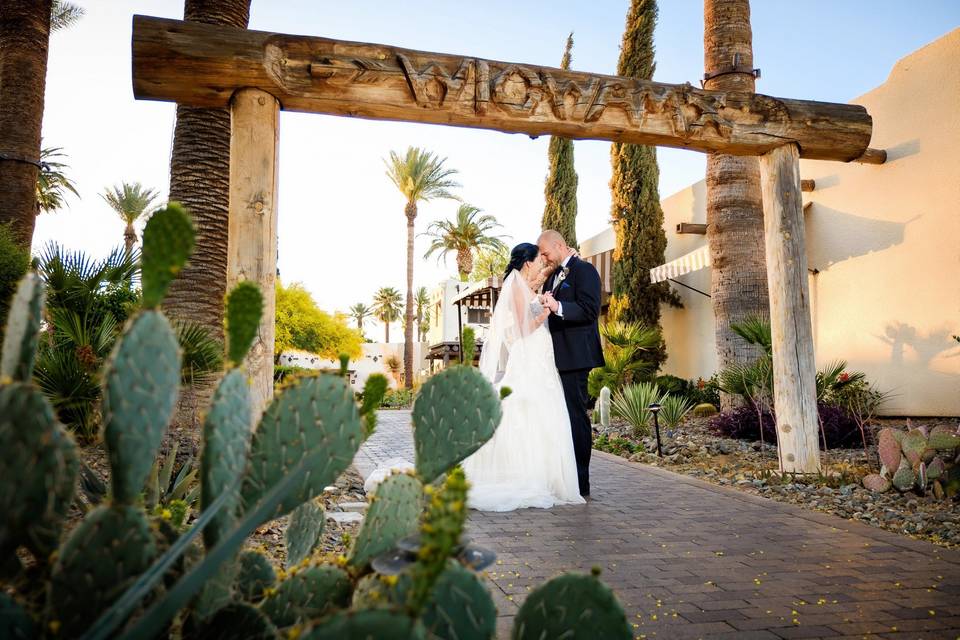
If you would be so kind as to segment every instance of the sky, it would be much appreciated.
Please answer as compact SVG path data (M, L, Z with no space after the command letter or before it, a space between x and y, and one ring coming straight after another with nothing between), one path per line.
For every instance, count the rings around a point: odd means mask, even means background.
M280 114L279 269L283 282L302 282L324 309L345 311L356 302L368 302L377 288L390 285L404 292L406 236L403 198L384 173L383 157L412 145L433 151L459 172L459 196L500 220L508 244L537 239L543 209L548 139L442 126L384 122L297 113ZM183 0L75 0L87 13L73 28L52 35L43 128L44 146L63 147L80 198L69 197L66 209L38 217L34 248L52 241L102 257L122 242L123 224L99 196L109 184L138 181L166 196L176 106L132 98L130 54L131 18L136 14L182 19ZM444 0L385 1L252 0L250 29L388 44L408 48L559 67L567 33L574 31L573 70L614 74L628 1L620 0L489 0L482 4ZM763 71L756 90L767 95L847 103L883 82L898 59L960 26L960 0L754 0L751 6L755 65ZM656 36L656 81L698 84L703 72L703 0L661 0ZM578 140L574 149L579 178L577 234L580 241L604 230L609 224L610 143ZM705 156L694 151L658 149L661 197L669 196L704 177ZM455 263L421 259L429 240L416 238L415 286L432 287L455 272ZM456 201L422 202L416 224L420 233L433 221L454 216Z

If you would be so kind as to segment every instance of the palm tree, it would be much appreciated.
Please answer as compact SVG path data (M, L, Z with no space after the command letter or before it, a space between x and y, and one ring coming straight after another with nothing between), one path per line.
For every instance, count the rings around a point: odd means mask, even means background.
M52 160L52 158L66 157L61 148L42 148L40 155L40 170L38 176L36 188L36 207L38 213L55 211L63 206L67 190L79 198L78 193L71 179L67 177L63 170L69 167L66 164Z
M416 317L418 341L423 341L429 322L429 313L430 297L426 287L419 287L415 293L414 302L416 310Z
M505 245L499 249L487 249L478 251L474 263L474 268L471 274L471 280L476 281L482 281L491 277L501 277L505 271L510 257L510 253L509 248Z
M373 315L373 311L370 307L363 303L357 303L349 308L349 316L355 320L359 331L363 336L364 330L364 326L365 320Z
M473 251L478 250L505 251L507 246L499 239L503 236L492 235L492 230L501 226L493 215L483 214L481 210L471 205L464 203L459 206L454 220L433 221L424 234L433 239L423 258L427 258L439 251L438 261L443 259L451 252L455 252L460 279L465 281L473 270Z
M191 214L197 229L196 245L188 263L179 273L169 289L163 308L174 319L196 322L206 328L219 341L223 342L223 301L226 293L230 163L231 117L229 108L202 108L178 105L170 164L169 200L183 204ZM250 0L184 0L184 21L246 28L249 20ZM204 381L181 389L181 401L174 421L177 426L198 425L196 407L205 406L214 384Z
M139 182L129 183L123 182L122 185L108 188L101 196L107 203L123 220L126 224L124 235L124 241L127 256L132 255L134 243L136 242L136 234L134 228L134 222L141 218L159 194L155 190L144 188Z
M385 342L389 344L389 331L390 323L395 322L401 318L401 294L394 287L383 287L375 293L373 301L373 313L376 318L385 324Z
M405 313L406 326L404 330L404 366L405 384L408 389L412 389L413 379L413 279L414 226L418 202L442 198L455 198L449 190L461 186L451 178L458 171L444 166L446 159L437 157L430 152L410 146L403 157L392 150L385 163L387 167L387 175L406 199L404 212L407 219L407 289Z
M51 31L68 26L82 15L82 10L69 3L50 0L3 0L0 4L0 138L3 142L4 157L0 161L0 224L9 224L17 245L30 250L37 212L37 184L41 166L41 128L44 108L46 69Z
M711 294L714 313L718 366L721 370L736 365L746 366L756 360L763 352L737 334L731 327L749 317L768 318L769 306L764 251L763 218L758 160L754 157L709 154L706 173L707 205L707 236L712 265ZM728 68L737 56L740 68L753 69L753 58L749 0L705 0L704 63L707 74ZM754 92L756 78L746 71L720 75L706 80L705 89ZM722 408L729 409L736 403L736 397L723 393L721 397Z

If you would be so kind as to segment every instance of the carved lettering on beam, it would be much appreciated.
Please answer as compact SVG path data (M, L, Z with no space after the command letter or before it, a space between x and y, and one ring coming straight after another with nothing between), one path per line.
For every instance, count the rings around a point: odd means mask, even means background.
M509 65L499 72L493 80L492 101L502 110L513 115L528 117L534 114L543 97L542 83L538 75L525 67L518 65Z
M555 116L562 120L583 119L589 106L593 102L600 85L600 80L594 76L590 78L584 87L577 79L556 80L550 72L544 71L541 75L542 80L550 99L550 105Z
M642 109L638 109L633 88L626 83L618 80L605 80L596 93L584 117L584 122L594 122L599 120L608 107L620 107L626 115L631 125L636 124L643 116Z
M406 78L414 98L418 105L422 107L444 107L448 96L453 93L454 99L450 102L457 103L463 98L463 93L466 88L477 83L474 78L475 61L471 59L463 59L456 72L451 76L439 62L429 61L424 68L418 71L411 62L408 57L403 54L398 54L397 59Z

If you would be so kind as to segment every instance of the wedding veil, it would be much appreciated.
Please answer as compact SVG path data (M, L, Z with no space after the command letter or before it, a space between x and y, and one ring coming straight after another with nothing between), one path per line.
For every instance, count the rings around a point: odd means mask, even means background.
M511 351L522 347L522 339L534 331L538 326L530 304L535 301L535 296L518 271L514 269L506 278L492 316L482 348L479 365L480 371L486 378L496 384L502 378Z

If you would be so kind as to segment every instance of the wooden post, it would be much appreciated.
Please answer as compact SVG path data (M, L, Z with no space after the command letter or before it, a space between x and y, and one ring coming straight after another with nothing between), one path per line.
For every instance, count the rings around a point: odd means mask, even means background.
M231 157L227 284L228 290L241 281L248 280L258 284L263 295L264 307L259 332L245 361L250 377L255 420L273 395L273 374L275 323L275 290L277 247L277 219L276 190L278 179L278 133L279 103L275 97L258 89L240 89L231 99Z
M799 167L799 150L795 144L787 144L760 156L761 182L764 214L765 248L769 293L773 359L774 395L780 468L782 472L818 473L820 469L814 351L807 278L807 262Z

